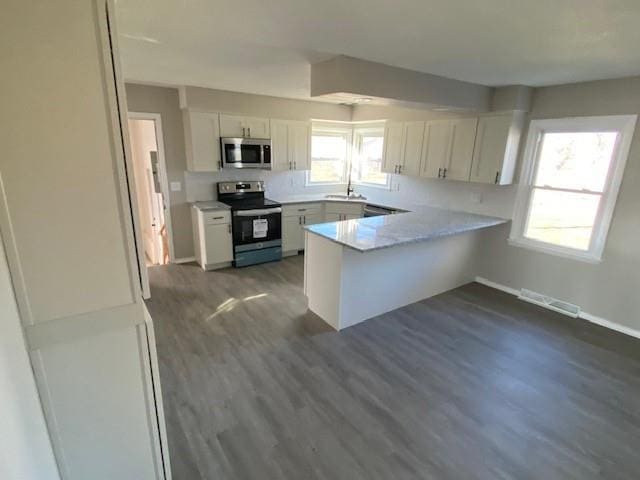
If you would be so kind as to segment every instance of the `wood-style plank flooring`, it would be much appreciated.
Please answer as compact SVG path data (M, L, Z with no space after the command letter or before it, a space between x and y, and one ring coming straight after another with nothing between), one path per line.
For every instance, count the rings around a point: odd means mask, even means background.
M514 297L475 283L395 311L337 333L306 309L302 290L303 258L296 257L272 264L204 273L195 265L172 265L150 268L152 299L147 303L155 323L164 402L174 480L281 479L293 480L492 479L640 479L640 341L518 301Z

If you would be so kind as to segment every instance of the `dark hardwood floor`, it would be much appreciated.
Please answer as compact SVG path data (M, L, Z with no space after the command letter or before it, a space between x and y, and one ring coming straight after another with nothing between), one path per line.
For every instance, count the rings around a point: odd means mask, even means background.
M147 303L155 322L164 401L174 480L279 479L295 480L454 479L640 479L640 341L518 301L514 297L475 283L403 308L337 333L306 309L302 291L303 259L297 256L278 263L206 273L193 265L173 265L150 268L152 299Z

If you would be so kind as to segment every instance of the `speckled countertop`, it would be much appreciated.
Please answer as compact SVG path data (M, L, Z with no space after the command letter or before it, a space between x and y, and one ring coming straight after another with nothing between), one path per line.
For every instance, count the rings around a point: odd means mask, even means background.
M276 196L268 196L268 198L284 205L289 204L316 203L322 202L343 203L348 203L365 204L377 206L394 209L400 211L408 211L407 209L394 207L388 204L365 198L351 198L347 199L341 198L327 198L326 194L318 194L316 195L298 195Z
M412 212L327 223L312 225L304 228L308 231L350 248L363 252L423 241L484 228L506 223L505 219L442 209L425 206L415 206Z
M227 205L217 201L204 201L200 202L195 202L191 205L202 211L228 210L231 208Z

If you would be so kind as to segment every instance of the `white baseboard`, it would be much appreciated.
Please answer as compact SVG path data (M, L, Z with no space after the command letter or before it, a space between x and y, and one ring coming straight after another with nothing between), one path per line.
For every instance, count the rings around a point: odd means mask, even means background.
M174 259L172 263L180 264L185 263L193 262L196 260L195 256L191 256L193 257L188 257L178 258Z
M604 327L636 338L640 338L640 331L625 326L597 316L584 311L581 311L577 318L579 318ZM515 296L519 296L520 291L516 289L491 281L482 277L475 277L476 282L495 289L508 293Z

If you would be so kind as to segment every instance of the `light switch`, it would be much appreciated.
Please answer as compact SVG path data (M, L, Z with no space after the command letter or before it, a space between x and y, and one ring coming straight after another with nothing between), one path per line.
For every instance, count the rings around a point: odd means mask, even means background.
M175 182L170 182L170 190L174 192L178 192L181 191L182 187L181 182L177 181Z

